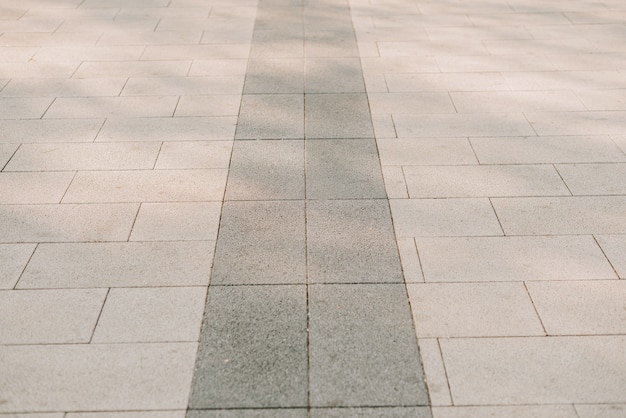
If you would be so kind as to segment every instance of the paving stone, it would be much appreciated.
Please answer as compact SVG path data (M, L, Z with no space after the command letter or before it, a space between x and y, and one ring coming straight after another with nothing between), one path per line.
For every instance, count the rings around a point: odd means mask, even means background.
M386 193L389 198L399 199L406 198L408 199L408 193L402 167L394 166L382 166L383 181L384 179Z
M592 280L615 279L615 273L591 236L522 236L516 237L419 238L416 241L426 282L459 282L549 280Z
M111 204L77 205L39 204L37 205L0 205L0 218L4 220L0 225L0 242L7 243L52 242L101 241L125 241L128 237L139 206L135 204Z
M130 78L124 87L122 92L122 96L151 96L150 100L154 100L153 96L185 96L218 94L223 95L240 95L242 91L244 83L244 75L224 75L225 76L168 77L166 84L162 78L154 77L142 77Z
M361 62L363 73L367 75L373 73L377 74L400 73L430 73L440 71L437 61L434 57L361 57Z
M155 167L157 169L228 169L230 163L233 144L231 141L195 141L193 142L164 142L161 147Z
M573 92L569 91L541 91L521 92L518 91L514 92L451 92L450 96L458 113L494 112L549 111L582 111L587 110L585 106Z
M528 120L539 135L587 135L610 134L622 134L626 133L626 128L623 122L626 120L626 111L613 111L611 112L562 112L526 113Z
M79 64L74 62L64 63L51 63L28 61L29 62L5 63L0 63L0 79L27 78L71 78L79 66Z
M466 138L410 138L382 139L377 137L378 150L380 154L380 161L383 166L392 166L399 165L404 166L427 165L462 165L477 164L477 160L470 144Z
M208 285L214 242L202 242L96 243L40 244L20 280L18 288L77 288L171 286L204 286Z
M98 45L166 45L171 44L175 45L198 44L202 37L202 31L196 30L179 30L175 31L143 32L128 33L120 32L104 32L98 41ZM123 11L129 9L122 9L119 14Z
M345 199L358 198L362 199L381 198L386 198L386 196L375 140L371 139L338 139L336 140L318 140L306 142L306 194L308 199Z
M626 233L626 219L623 215L626 202L626 196L597 196L593 197L544 197L522 198L495 198L491 200L504 230L507 235L548 235L571 234L621 234Z
M559 176L554 167L545 165L517 165L513 166L438 166L404 167L404 173L410 198L484 197L503 196L541 196L570 195L569 191Z
M584 405L576 404L574 406L579 418L618 418L621 416L623 416L626 411L626 404L598 405Z
M594 53L598 49L588 40L580 37L577 39L573 38L565 39L527 39L489 40L482 41L485 47L492 55L502 55L515 53L520 54L553 53L558 53L567 50L575 49L575 50L587 53Z
M626 162L626 156L608 136L596 135L598 136L557 136L523 137L518 138L512 137L470 138L473 149L482 164L526 164L559 163L612 162Z
M553 71L555 67L551 60L546 57L540 55L533 59L528 59L527 54L512 54L508 55L487 56L481 55L442 55L436 57L439 70L445 73L469 73L476 72L480 73L497 71L502 73L506 72L533 71Z
M424 370L425 378L428 388L430 403L433 407L444 405L445 406L453 405L444 365L438 340L433 338L418 338L418 344L420 352L420 356Z
M237 126L236 139L300 139L304 137L304 99L302 94L274 94L270 95L261 94L257 95L244 95L242 99L240 114Z
M378 407L376 408L312 408L310 416L313 418L320 418L324 417L333 418L339 418L343 417L350 418L370 418L374 417L387 418L428 418L432 417L429 408L423 407Z
M626 110L626 93L624 89L616 89L612 90L603 90L581 91L576 93L580 100L584 103L588 110L597 111L622 110Z
M611 136L616 144L621 148L622 152L626 155L626 135L611 135Z
M306 105L306 138L373 138L373 132L370 113L366 94L350 93L344 94L307 94L305 99Z
M308 418L307 408L294 409L282 408L279 409L234 409L212 410L190 410L187 415L187 418Z
M304 171L305 157L304 141L286 141L266 140L262 141L235 141L231 161L225 200L280 200L303 199L305 195L305 175Z
M174 116L179 117L185 117L194 116L198 117L205 116L237 116L239 111L241 96L237 95L207 95L205 96L181 96L176 109Z
M618 280L610 281L575 281L553 282L528 282L527 285L534 304L545 328L549 335L597 335L620 334L626 333L626 311L623 306L626 299L626 283Z
M322 30L317 28L315 24L310 25L314 30L307 30L304 45L304 53L307 58L346 57L358 57L359 55L357 44L352 30L348 31L334 30L334 28L329 30Z
M443 40L397 41L387 42L378 42L381 57L391 56L428 56L457 55L489 55L489 51L485 47L483 42L467 39L462 41L450 42Z
M453 398L456 404L467 405L548 404L595 403L624 403L626 395L622 389L626 381L624 370L614 365L624 363L626 354L622 348L626 341L625 336L600 336L596 337L549 337L444 339L440 341Z
M436 27L426 28L428 39L435 40L462 41L471 39L478 40L488 40L501 39L505 40L520 39L531 39L534 37L524 26L501 27L500 30L494 31L492 27L465 27L461 28L455 27ZM420 4L420 10L423 10L421 6Z
M63 200L64 203L124 202L151 202L218 201L222 199L226 184L227 170L219 169L202 170L194 169L192 170L163 170L103 171L86 171L77 173Z
M18 280L35 249L35 244L0 244L0 289L11 289L14 287Z
M251 59L248 64L245 83L244 94L292 93L304 93L304 64L302 59L288 58L280 59Z
M143 203L133 226L133 231L130 237L129 241L192 241L196 240L215 241L217 237L221 212L221 202L190 202L186 203L175 202L171 203Z
M466 91L508 91L510 89L502 75L497 73L482 72L484 73L449 73L387 74L385 77L390 92L404 93L409 92L433 92Z
M517 26L521 25L528 26L553 25L571 25L571 21L565 17L564 13L544 9L537 13L502 13L488 14L472 13L467 16L472 24L478 26L490 26L494 27L509 26Z
M112 170L135 169L152 169L160 148L160 143L127 143L121 144L117 143L56 143L54 144L22 144L6 167L4 171L52 171L75 170Z
M191 60L164 60L162 61L121 61L117 62L109 61L104 61L82 62L72 77L75 78L91 78L114 77L182 77L187 75L189 68L191 64Z
M626 77L618 71L612 70L604 70L590 71L568 71L565 77L562 72L558 71L526 72L509 72L503 73L503 77L512 90L574 90L576 91L626 88Z
M187 405L197 343L167 343L169 344L64 345L0 346L0 390L5 401L0 408L1 412L58 410L62 411L169 410L184 409Z
M604 235L600 236L596 236L597 241L614 268L622 279L626 278L626 237L618 235Z
M147 141L193 141L216 140L233 140L237 121L236 117L229 116L227 117L187 117L165 118L140 118L118 119L108 119L96 138L97 142L124 142Z
M396 199L390 199L390 205L395 231L397 237L444 236L471 236L502 235L503 233L492 207L488 199L478 198L470 199L463 198L459 199L420 199L416 200Z
M0 188L3 192L0 196L0 204L26 204L49 203L59 203L68 187L74 176L74 172L59 172L57 173L45 172L13 173L3 172L0 175Z
M72 413L70 412L65 415L65 418L185 418L185 410L180 410L178 411L159 411L137 412L129 412L125 411L113 412L86 412Z
M361 93L365 91L359 58L332 58L320 59L312 58L306 60L305 66L306 82L306 93Z
M0 142L5 143L0 146L0 150L5 147L10 147L6 143L39 143L62 142L92 142L98 133L104 121L103 119L83 119L61 120L44 120L35 119L31 120L0 120Z
M399 114L394 116L394 120L398 137L409 137L418 138L474 136L480 137L489 136L535 136L535 132L524 116L519 113L499 113L497 119L488 114L447 114L415 115Z
M312 407L329 406L373 406L426 405L428 401L420 365L417 345L412 328L404 284L369 285L314 285L309 287L310 325L310 402Z
M540 405L510 406L470 406L436 407L433 408L433 418L469 418L490 417L513 418L535 417L538 418L578 418L579 416L571 405Z
M419 114L442 113L455 113L455 109L448 93L368 93L368 97L372 114Z
M417 331L418 338L433 338L516 336L544 335L544 331L523 283L427 283L425 284L411 284L407 285Z
M626 195L626 164L573 164L571 165L558 165L556 167L568 187L574 195Z
M244 59L220 59L216 60L194 60L189 71L189 76L215 76L238 75L245 75L246 73L248 60Z
M619 70L622 66L624 55L623 53L605 53L589 54L577 53L573 50L572 53L555 54L547 56L549 60L554 66L556 70L563 71L601 70Z
M215 286L210 288L203 331L189 405L191 409L218 408L236 408L307 407L307 299L305 286Z
M350 200L314 201L307 202L307 228L308 274L310 283L364 283L397 282L403 280L398 253L393 233L387 200Z
M18 291L14 290L0 291L0 326L3 330L0 340L0 344L56 344L85 343L89 342L104 302L107 291L103 289L71 290L30 290Z
M396 138L396 134L395 127L393 121L392 116L388 114L376 114L372 116L372 122L376 138ZM369 92L369 86L368 89Z
M247 58L250 52L250 47L249 43L230 43L226 44L213 44L191 45L148 45L145 50L141 58L143 60L183 60L206 59L240 59Z
M57 98L47 111L45 117L48 118L117 118L140 117L162 117L173 116L178 101L178 97L172 96L151 96L147 97L98 97L76 98Z
M131 45L129 46L42 46L33 58L33 59L39 62L72 62L95 61L128 61L137 60L141 57L144 47L140 45L135 46Z
M0 97L0 119L37 119L41 118L54 99L48 98L24 98Z
M402 266L405 282L423 282L424 280L420 262L416 249L414 240L414 238L397 238L397 244Z
M119 78L85 79L73 79L55 78L19 79L13 79L0 93L1 97L67 97L90 96L117 96L121 91L127 79Z
M249 202L224 202L213 270L212 284L219 285L244 284L300 284L306 281L305 211L303 201Z
M103 309L93 336L93 343L165 342L191 342L198 341L204 308L206 293L206 287L177 287L175 288L153 288L111 289L108 295Z

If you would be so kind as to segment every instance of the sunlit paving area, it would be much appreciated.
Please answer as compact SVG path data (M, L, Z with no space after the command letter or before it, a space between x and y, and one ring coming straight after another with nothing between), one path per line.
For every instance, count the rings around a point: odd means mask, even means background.
M626 0L0 0L0 418L626 418Z

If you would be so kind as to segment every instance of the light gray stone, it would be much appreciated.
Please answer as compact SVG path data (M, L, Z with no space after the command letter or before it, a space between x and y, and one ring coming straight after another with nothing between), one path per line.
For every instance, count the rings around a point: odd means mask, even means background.
M166 117L173 116L179 98L175 96L146 96L144 97L85 97L57 98L48 109L45 114L45 118L122 118L155 117Z
M242 99L240 114L237 126L236 139L302 139L304 135L304 99L302 94L261 94L257 95L244 95Z
M622 279L626 279L626 237L622 235L605 235L601 236L596 236L596 238L613 267Z
M187 418L308 418L307 408L296 409L292 408L281 408L279 409L234 409L212 410L190 410L187 415Z
M319 199L386 198L385 190L382 177L375 140L371 139L337 139L335 140L324 140L306 141L306 194L308 199Z
M124 87L121 96L190 96L216 94L233 95L240 95L243 88L243 83L244 77L241 75L223 75L225 76L189 77L168 77L167 83L163 83L163 78L157 77L138 77L130 78Z
M89 288L114 287L204 286L208 285L214 242L165 242L143 243L91 243L39 244L19 283L18 288Z
M526 405L522 406L512 405L506 405L502 406L470 406L436 407L433 408L433 418L476 418L489 417L512 418L523 418L527 417L544 418L579 418L572 405Z
M575 195L626 195L626 164L574 164L570 165L560 165L556 166L559 173L571 191Z
M307 94L305 99L306 105L306 138L373 138L373 128L366 94L352 93L345 94Z
M11 289L14 287L33 253L35 249L35 244L0 244L0 289Z
M124 142L147 141L192 141L215 140L232 140L234 136L237 118L230 116L225 117L187 117L165 118L144 118L108 119L99 134L96 140L100 142Z
M393 232L387 200L333 200L331 201L308 201L307 206L308 275L310 283L357 283L398 282L403 280L398 253Z
M419 137L468 137L472 136L479 137L508 136L534 136L535 132L522 113L499 113L496 119L491 114L449 114L415 115L399 114L393 116L398 138Z
M59 203L72 180L74 176L74 172L36 172L18 173L2 172L0 175L0 190L2 190L2 194L0 194L0 204L27 204L50 203Z
M428 401L404 284L372 285L310 285L310 398L312 407L331 406L369 406L426 405Z
M191 409L238 408L307 407L307 299L305 286L212 286L209 292L204 326L189 405Z
M431 418L432 415L428 407L379 407L375 408L311 408L311 418L377 418Z
M230 163L233 144L231 141L192 141L188 142L164 142L161 147L158 159L155 166L156 169L228 169Z
M302 59L290 58L284 58L276 59L251 59L248 65L245 82L244 94L293 93L304 93L304 64Z
M473 152L469 141L465 138L389 138L381 139L377 137L378 150L380 154L380 161L383 166L404 166L427 165L464 165L477 164L477 160Z
M0 142L7 143L40 143L63 142L93 142L96 136L104 123L104 119L81 119L47 120L32 119L34 120L0 120Z
M307 59L305 64L306 84L306 93L360 93L365 92L360 62L358 58L328 58L326 59Z

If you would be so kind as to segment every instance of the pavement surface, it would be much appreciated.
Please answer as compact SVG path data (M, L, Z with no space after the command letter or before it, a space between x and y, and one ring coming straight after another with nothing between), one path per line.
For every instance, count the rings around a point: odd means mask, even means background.
M611 0L0 0L0 418L319 418L331 417L507 418L626 418L626 2Z

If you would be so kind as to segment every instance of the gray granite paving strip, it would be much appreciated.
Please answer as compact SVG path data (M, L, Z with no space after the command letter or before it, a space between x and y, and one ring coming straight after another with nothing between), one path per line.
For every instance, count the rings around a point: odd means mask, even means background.
M306 138L374 138L374 133L366 93L346 93L344 94L307 94L305 100L306 112L305 116L306 124Z
M428 401L420 365L419 355L404 284L386 284L382 285L311 285L309 289L310 295L310 390L311 406L408 406L427 405Z
M243 95L239 119L237 126L236 139L302 139L304 135L304 99L302 94L270 94L266 95Z
M221 410L193 410L188 413L187 418L306 418L309 416L306 408L297 409L293 408L289 409L285 408L286 409L243 409Z
M431 413L429 407L380 407L378 408L312 408L310 411L310 418L431 418Z
M302 407L307 405L307 298L305 285L292 286L242 286L230 287L214 286L210 287L205 317L205 323L201 339L190 401L190 409L270 407Z
M212 285L239 284L304 284L306 280L305 213L304 203L300 201L269 201L247 202L224 202L212 278Z

